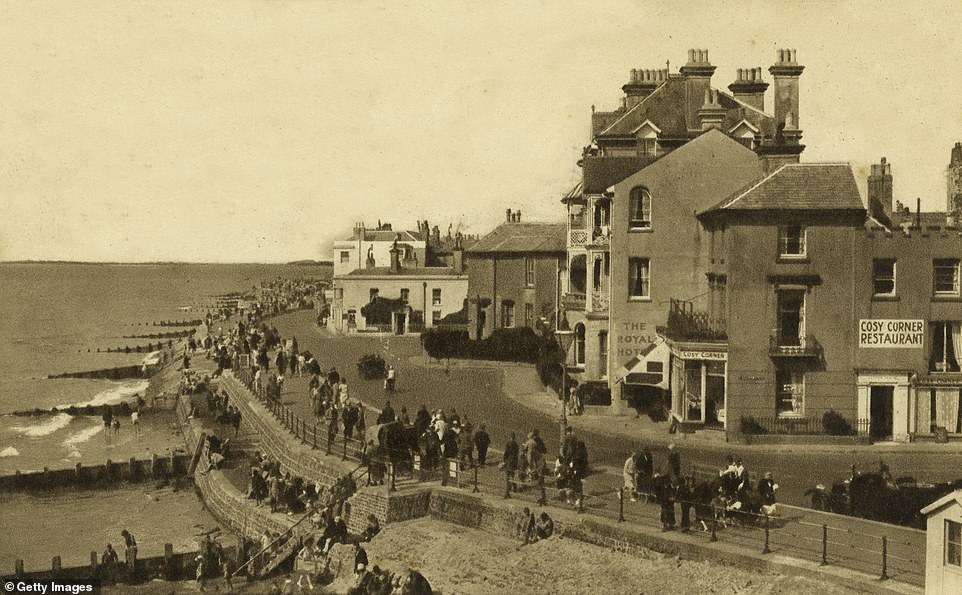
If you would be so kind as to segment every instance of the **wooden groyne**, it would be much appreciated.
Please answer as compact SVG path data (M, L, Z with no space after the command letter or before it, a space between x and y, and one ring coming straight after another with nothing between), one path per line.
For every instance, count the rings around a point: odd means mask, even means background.
M123 338L128 339L172 339L188 337L196 333L196 329L191 329L187 330L144 334L134 335L124 335Z
M23 491L46 490L66 487L91 488L112 486L118 483L137 483L152 480L169 480L180 477L187 477L190 455L178 452L163 456L154 454L148 459L138 459L132 456L128 461L115 462L108 459L103 464L85 466L79 462L72 468L49 469L21 472L0 476L0 491Z
M127 366L87 371L77 372L69 372L58 374L48 375L48 379L69 378L100 379L119 380L145 377L144 366L141 364Z

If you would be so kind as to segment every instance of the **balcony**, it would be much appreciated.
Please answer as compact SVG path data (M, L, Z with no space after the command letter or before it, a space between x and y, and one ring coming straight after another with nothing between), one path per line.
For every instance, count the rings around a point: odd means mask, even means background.
M594 227L591 232L591 236L589 244L592 246L608 247L610 243L610 226L601 226L599 227Z
M671 298L667 325L657 330L667 338L676 341L703 342L727 342L727 327L725 319L712 316L709 312L694 310L693 302Z
M811 334L806 337L790 337L770 336L770 357L801 358L817 358L822 356L822 347Z
M583 247L587 245L588 241L588 231L585 229L577 229L573 228L569 229L568 242L568 247Z
M586 295L583 293L578 293L568 292L562 298L562 303L565 309L569 311L584 311L586 306Z
M591 292L591 297L590 312L607 312L609 308L609 296L607 290L596 290Z

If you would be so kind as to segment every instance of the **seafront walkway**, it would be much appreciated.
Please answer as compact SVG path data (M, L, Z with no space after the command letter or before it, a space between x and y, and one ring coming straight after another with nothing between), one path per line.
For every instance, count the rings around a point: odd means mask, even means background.
M395 489L400 495L421 489L437 490L443 484L464 494L478 497L489 503L537 506L540 499L553 514L573 515L584 522L592 518L603 519L634 530L657 536L680 547L720 548L747 556L766 556L822 567L828 571L843 570L870 582L885 577L884 583L894 589L910 591L924 582L924 532L857 519L782 506L775 519L734 513L724 522L693 523L692 533L662 533L658 506L644 501L634 502L621 489L621 477L614 473L596 472L586 479L584 491L586 496L581 506L568 503L562 492L546 483L543 498L540 485L516 484L509 487L503 473L494 465L477 468L463 468L450 461L443 480L435 473L417 473L388 475L387 486L370 488L388 496ZM294 402L266 409L259 399L227 373L221 383L236 404L246 398L250 406L248 411L262 419L256 423L264 434L281 432L290 452L315 458L323 465L346 463L350 466L357 453L353 449L347 457L337 448L327 456L325 443L314 447L313 421ZM498 453L492 453L490 460L498 461Z

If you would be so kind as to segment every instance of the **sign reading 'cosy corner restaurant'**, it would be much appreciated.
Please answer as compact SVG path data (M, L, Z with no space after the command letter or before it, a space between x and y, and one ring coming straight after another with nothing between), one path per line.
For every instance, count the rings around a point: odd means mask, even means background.
M859 323L859 348L923 348L924 334L924 320L862 319Z

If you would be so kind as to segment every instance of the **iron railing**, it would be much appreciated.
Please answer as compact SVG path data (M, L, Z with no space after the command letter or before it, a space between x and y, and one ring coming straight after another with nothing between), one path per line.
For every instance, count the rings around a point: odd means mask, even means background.
M711 342L727 341L727 327L725 319L714 316L708 312L695 310L693 302L686 300L682 300L671 298L667 325L659 329L667 338L678 341Z

